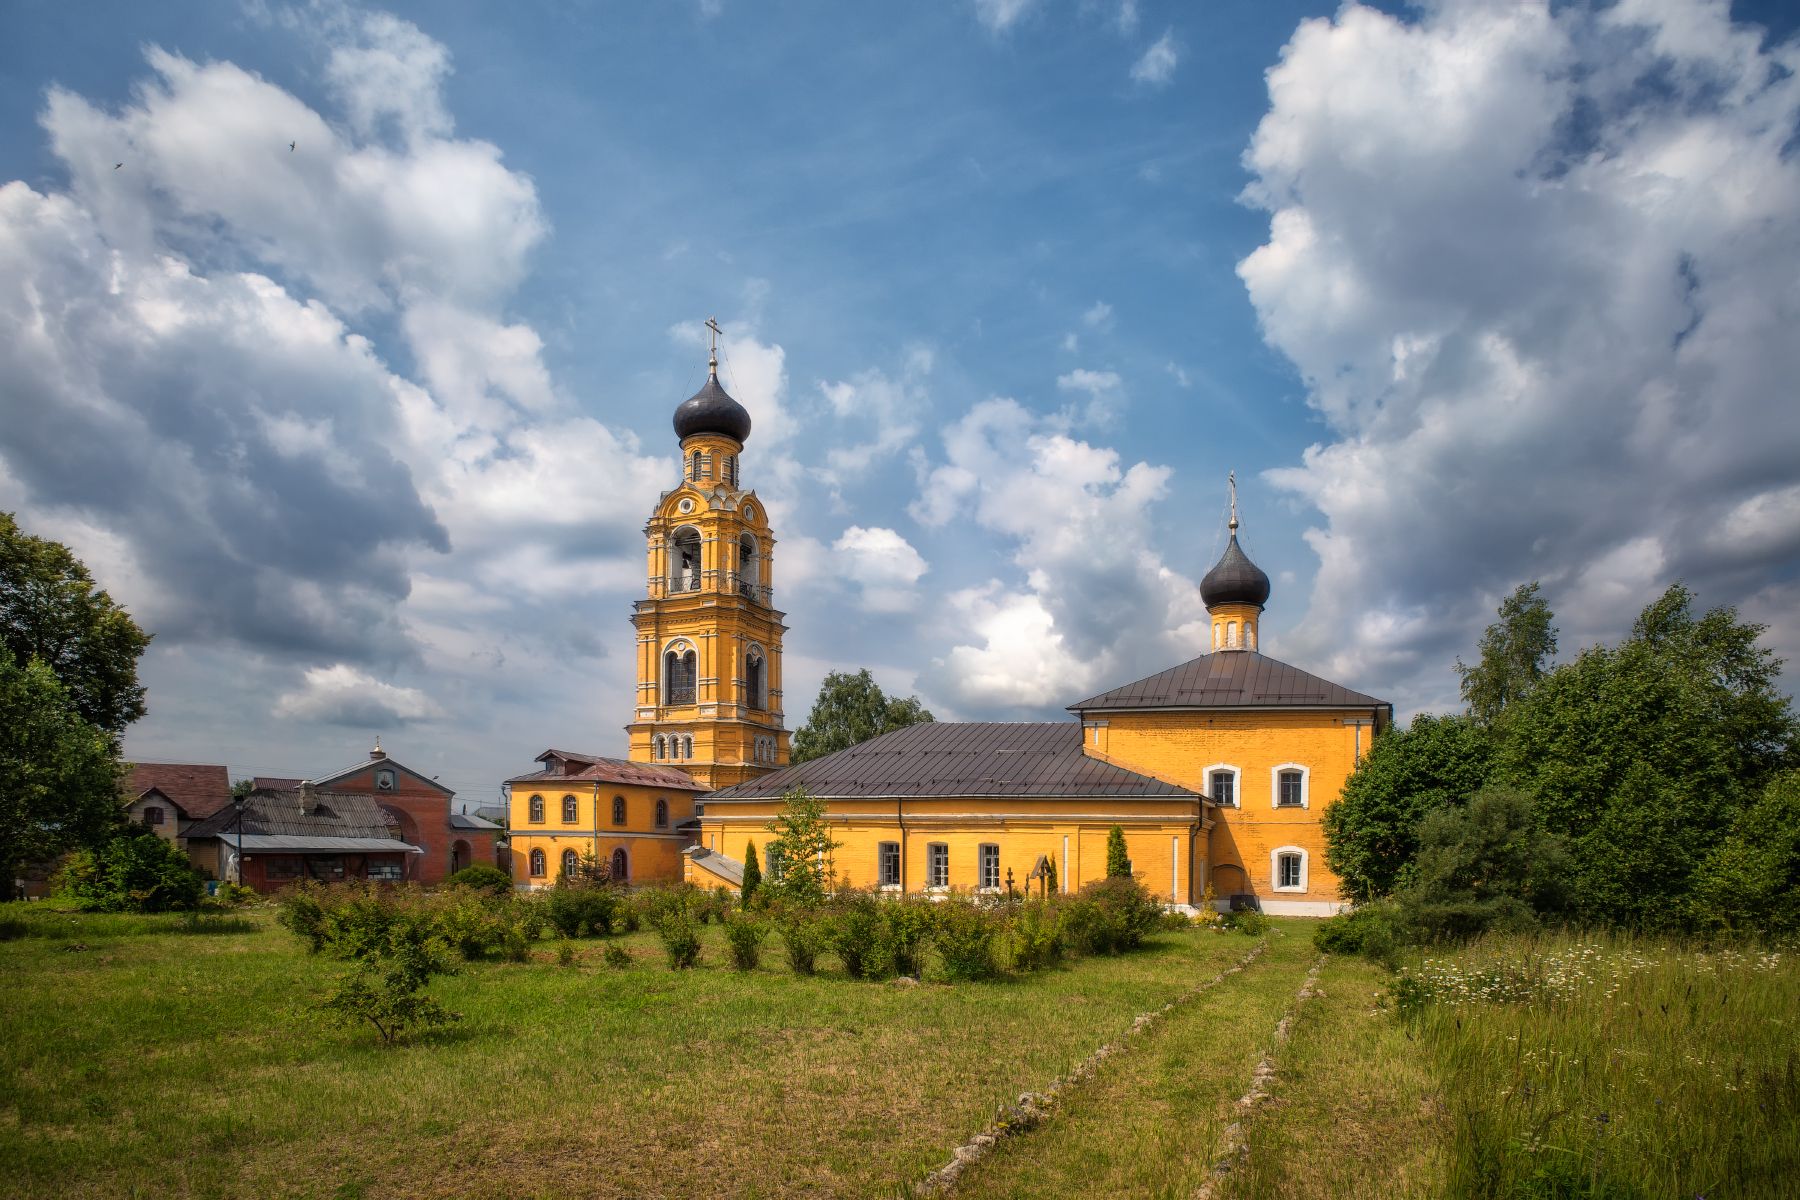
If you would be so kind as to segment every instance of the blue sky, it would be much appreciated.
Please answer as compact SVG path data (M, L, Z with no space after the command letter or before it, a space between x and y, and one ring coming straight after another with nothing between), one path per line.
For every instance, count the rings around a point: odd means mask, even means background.
M715 314L727 328L724 380L757 418L743 468L775 519L777 600L789 613L787 723L800 724L824 670L863 666L948 717L1029 718L1201 652L1195 584L1223 547L1226 472L1238 472L1248 550L1276 581L1264 628L1267 651L1415 711L1455 704L1453 665L1514 583L1542 578L1569 649L1618 635L1663 584L1685 578L1705 603L1736 603L1792 659L1800 588L1800 423L1794 416L1800 239L1795 17L1780 6L1641 0L1599 8L1453 0L1416 7L1012 0L889 6L718 2L645 5L11 5L1 58L0 320L0 506L72 545L158 637L144 663L152 710L126 743L138 757L228 762L236 773L317 774L358 756L377 731L396 755L480 800L549 744L619 752L629 690L627 605L642 590L641 521L676 469L669 414L704 378L699 322Z

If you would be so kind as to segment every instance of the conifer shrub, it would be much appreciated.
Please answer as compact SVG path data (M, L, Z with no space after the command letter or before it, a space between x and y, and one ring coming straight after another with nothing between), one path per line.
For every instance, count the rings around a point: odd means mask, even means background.
M464 887L501 896L511 895L514 886L511 876L497 867L489 864L474 864L450 874L445 881L447 886Z
M761 886L762 874L754 841L747 841L743 870L743 876L740 891L740 900L743 907L748 909L758 902L758 892Z
M989 907L968 899L954 897L939 903L931 939L942 960L945 973L952 981L986 980L996 973L994 942L1000 930L1000 921L997 913Z
M1130 877L1131 867L1121 826L1115 825L1109 829L1107 841L1107 878Z
M740 971L753 971L759 964L762 945L768 935L768 926L762 919L747 913L728 914L722 921L734 968Z

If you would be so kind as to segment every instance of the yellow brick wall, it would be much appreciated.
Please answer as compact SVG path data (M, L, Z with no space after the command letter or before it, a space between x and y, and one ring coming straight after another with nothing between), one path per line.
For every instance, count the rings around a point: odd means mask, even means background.
M1083 743L1113 763L1205 793L1210 769L1223 764L1239 770L1238 807L1210 809L1219 822L1212 833L1208 868L1220 897L1242 889L1274 901L1337 902L1338 880L1325 865L1322 820L1327 807L1336 800L1354 766L1360 733L1345 721L1371 719L1368 709L1313 712L1125 712L1090 715ZM1271 877L1271 851L1292 845L1307 852L1307 887L1303 892L1275 891ZM1275 808L1274 769L1290 764L1307 769L1307 808ZM1371 730L1360 730L1361 749L1366 753ZM1233 869L1242 871L1247 884L1239 886Z
M680 850L690 843L688 836L676 832L676 827L693 816L693 793L575 779L553 779L513 783L509 808L515 884L533 887L553 886L560 870L562 851L573 848L579 855L593 853L603 862L608 862L615 848L624 847L628 857L631 883L672 882L682 878ZM541 876L530 875L530 854L535 847L545 850L545 873ZM612 797L623 796L626 802L626 821L622 826L612 823ZM536 794L545 800L545 821L530 821L530 798ZM669 819L666 829L655 825L655 803L658 798L668 801ZM576 821L563 821L563 796L577 797Z

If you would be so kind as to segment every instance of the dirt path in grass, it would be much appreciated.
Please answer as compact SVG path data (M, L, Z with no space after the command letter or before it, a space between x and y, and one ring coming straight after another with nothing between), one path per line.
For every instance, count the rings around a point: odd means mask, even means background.
M986 1158L964 1170L953 1193L959 1197L1040 1197L1046 1195L1189 1196L1206 1181L1224 1146L1224 1131L1236 1117L1236 1104L1268 1047L1276 1025L1292 1005L1313 960L1309 924L1273 929L1268 950L1246 969L1173 1010L1122 1053L1109 1056L1080 1087L1070 1090L1049 1118L1030 1132L1002 1140Z

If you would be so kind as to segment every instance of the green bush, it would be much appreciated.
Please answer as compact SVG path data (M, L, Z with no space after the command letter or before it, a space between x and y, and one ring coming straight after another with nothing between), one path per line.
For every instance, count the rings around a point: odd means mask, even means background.
M1314 931L1314 945L1320 952L1361 955L1385 966L1393 966L1399 951L1410 939L1399 905L1391 901L1373 901L1340 913L1319 924Z
M1070 941L1084 953L1113 955L1137 947L1160 923L1163 906L1134 879L1116 875L1090 883L1064 904L1065 920Z
M1131 869L1126 846L1121 826L1113 825L1108 833L1106 852L1107 856L1107 866L1106 873L1108 878L1122 878L1131 876Z
M606 947L603 958L607 966L613 968L625 968L630 966L633 961L630 954L621 946L616 943L609 943Z
M1061 958L1064 948L1063 914L1055 903L1041 899L1028 899L1016 905L1012 913L1009 929L1013 969L1021 971L1035 971L1051 965Z
M817 956L826 946L826 933L822 920L815 914L803 909L788 909L778 918L778 926L789 966L796 974L809 976L815 973Z
M731 914L724 917L723 924L734 967L741 971L754 970L759 964L761 947L768 934L768 927L760 918L747 914Z
M1246 908L1222 913L1221 923L1223 928L1249 936L1257 937L1266 934L1270 927L1269 917L1258 909Z
M545 917L552 928L562 937L604 936L611 932L616 918L624 902L616 889L610 886L573 883L560 879L543 900Z
M757 901L757 894L763 878L754 841L748 841L746 848L740 894L740 900L743 908L751 908Z
M957 981L988 979L996 973L994 941L1001 928L998 915L992 910L976 902L960 898L949 898L938 905L932 940L942 959L946 976Z
M862 979L878 978L888 965L883 950L881 901L866 892L844 889L833 898L826 924L828 942L850 977Z
M176 844L140 826L126 826L97 848L74 852L65 863L56 885L57 895L86 911L132 912L148 913L194 909L205 893L204 881Z
M318 953L326 945L324 890L322 886L309 881L297 884L281 893L278 902L277 920L280 925L307 941L309 952Z
M559 938L557 944L557 960L559 965L566 966L573 966L575 962L575 955L574 944L571 940L564 938Z
M497 896L508 896L514 891L514 884L511 876L496 866L485 864L474 864L452 873L445 881L447 885L464 887L489 892Z
M924 950L929 943L935 924L935 903L922 897L903 897L884 902L879 906L882 922L877 956L887 969L897 975L917 978L922 970Z
M682 882L671 884L652 884L637 889L631 896L631 907L647 925L654 929L670 916L679 915L693 921L703 921L709 899L700 889L689 883Z
M666 952L671 969L679 970L693 967L699 960L701 949L700 924L684 910L670 910L657 922L656 930Z
M1465 940L1487 932L1527 932L1540 927L1539 913L1558 913L1564 906L1571 863L1560 839L1544 832L1537 823L1530 795L1510 788L1490 787L1479 790L1466 807L1434 810L1421 824L1414 883L1398 895L1405 921L1418 937L1427 941Z
M378 950L360 957L354 969L340 980L319 1007L342 1023L352 1025L368 1022L378 1031L384 1044L391 1044L414 1028L437 1026L460 1019L459 1014L449 1012L422 990L434 976L451 971L440 946L422 923L399 922L389 927L390 939Z
M1694 924L1702 928L1780 936L1800 934L1800 771L1788 771L1771 781L1755 804L1739 813L1728 836L1709 857L1697 878L1691 902Z

